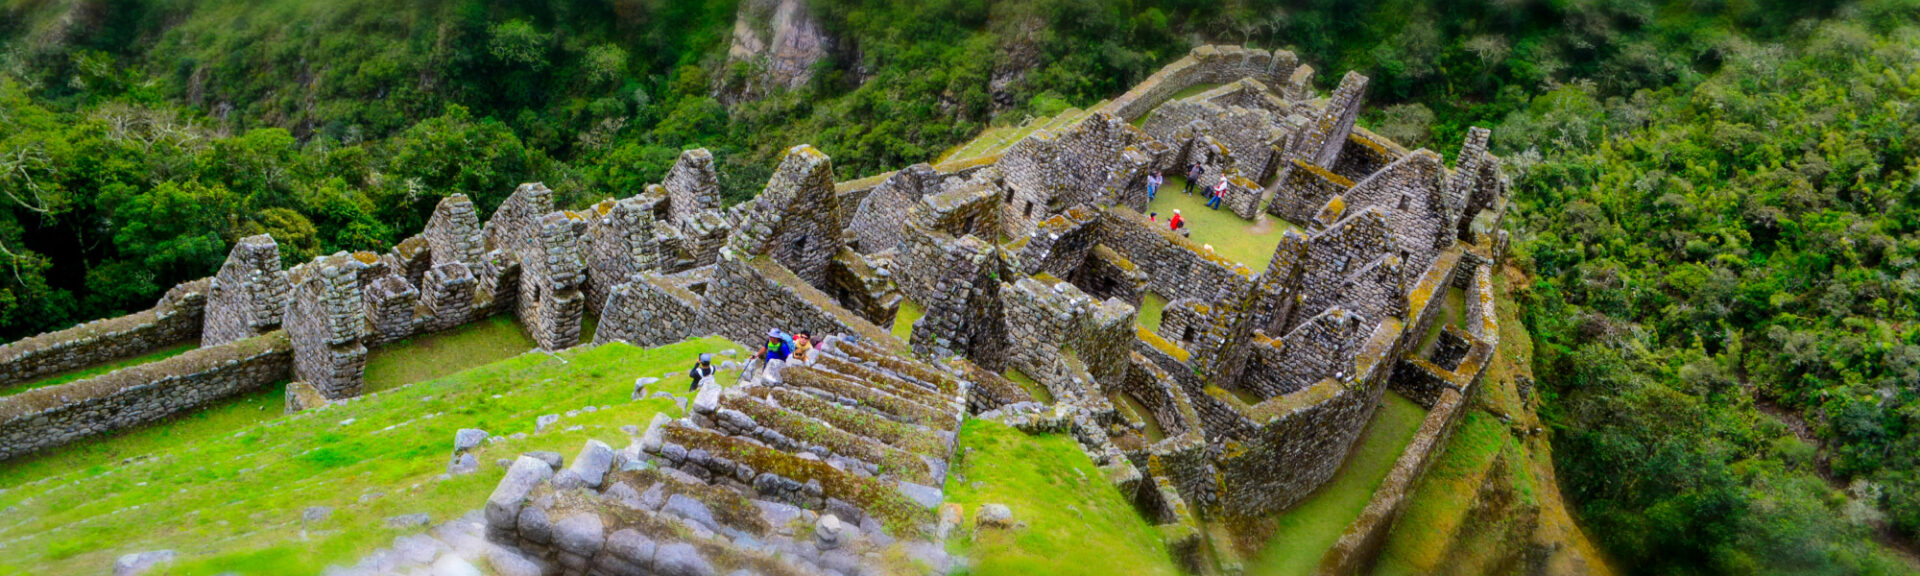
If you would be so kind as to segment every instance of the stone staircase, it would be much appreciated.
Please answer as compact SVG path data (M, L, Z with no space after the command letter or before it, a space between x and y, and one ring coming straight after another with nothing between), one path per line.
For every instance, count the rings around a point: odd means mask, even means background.
M621 451L591 441L564 470L527 456L515 463L488 501L487 539L518 552L529 570L547 574L898 574L945 573L953 567L937 537L936 514L970 384L949 372L877 346L835 337L826 340L812 364L775 365L727 389L710 380L703 385L683 419L658 415L638 441Z

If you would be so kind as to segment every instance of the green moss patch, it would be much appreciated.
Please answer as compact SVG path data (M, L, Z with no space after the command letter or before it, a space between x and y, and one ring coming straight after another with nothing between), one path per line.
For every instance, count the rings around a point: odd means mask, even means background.
M1417 404L1390 390L1349 456L1336 475L1305 500L1274 517L1272 535L1265 547L1248 567L1246 574L1263 576L1304 575L1313 573L1323 555L1360 514L1417 431L1426 414Z
M948 540L948 550L971 559L973 575L1027 574L1080 575L1141 574L1179 574L1158 533L1106 479L1105 475L1081 450L1071 435L1030 436L997 422L970 419L961 427L960 442L964 455L947 487L947 501L963 507L966 527ZM980 506L989 503L1006 504L1023 528L973 530L972 523Z

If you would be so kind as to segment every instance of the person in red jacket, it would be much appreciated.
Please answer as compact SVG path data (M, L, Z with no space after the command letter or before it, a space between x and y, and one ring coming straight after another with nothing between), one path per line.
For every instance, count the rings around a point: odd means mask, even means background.
M1175 209L1169 221L1170 229L1177 230L1181 227L1184 220L1179 210Z

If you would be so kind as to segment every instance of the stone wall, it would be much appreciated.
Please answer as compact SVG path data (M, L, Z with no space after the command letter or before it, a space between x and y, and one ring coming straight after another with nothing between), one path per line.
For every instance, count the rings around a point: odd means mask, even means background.
M256 336L278 328L286 311L287 281L281 265L277 244L268 235L257 235L238 240L208 288L204 327L200 345L207 347Z
M588 232L583 238L587 274L586 291L586 306L596 314L602 314L607 299L615 286L625 283L636 273L658 270L661 266L659 250L654 233L655 218L652 204L637 196L616 201L609 199L591 208Z
M1042 129L1018 142L1002 155L998 167L1012 193L1001 218L1006 235L1017 238L1031 235L1041 222L1072 206L1116 196L1138 171L1118 161L1126 149L1143 144L1151 139L1142 132L1114 115L1095 112L1058 135Z
M641 273L629 282L613 287L594 338L595 345L621 340L642 347L658 346L704 335L704 330L699 320L704 301L699 295L673 284L653 273Z
M358 274L368 263L345 252L319 258L297 268L290 276L294 286L293 304L288 314L286 329L292 347L294 379L308 384L329 400L351 398L360 394L364 381L364 367L367 351L363 336L367 325Z
M1447 229L1443 188L1444 165L1438 154L1422 149L1405 156L1366 177L1342 194L1348 212L1353 213L1378 208L1385 211L1400 251L1401 260L1408 270L1416 273L1425 270L1441 249L1453 244L1454 239Z
M939 191L939 179L933 169L925 164L916 164L893 174L863 196L850 221L846 225L854 232L856 249L866 255L898 248L903 240L903 228L908 221L910 210L921 203L922 197Z
M1140 118L1169 100L1176 94L1194 85L1224 83L1251 77L1277 87L1283 87L1282 91L1291 94L1304 92L1312 74L1296 74L1301 69L1311 69L1300 65L1295 54L1282 50L1270 52L1233 46L1208 46L1195 47L1186 57L1164 67L1123 95L1109 102L1103 109L1129 121Z
M1322 557L1316 573L1331 576L1347 576L1366 572L1382 549L1393 527L1411 500L1425 473L1443 452L1463 414L1470 409L1464 396L1450 390L1439 398L1422 422L1421 426L1358 517L1344 530L1342 535Z
M1320 167L1295 159L1287 164L1275 188L1272 202L1268 205L1267 212L1284 220L1298 224L1307 224L1330 201L1355 185L1351 180Z
M890 332L871 324L856 314L842 307L830 297L765 256L748 258L736 255L729 249L723 251L706 292L705 301L725 304L705 306L699 323L713 332L736 342L749 343L764 342L769 329L779 328L790 333L807 329L816 334L849 333L894 347L905 348Z
M831 260L843 245L842 232L837 223L838 200L830 158L810 146L800 145L789 149L771 179L728 243L735 253L744 257L767 255L810 285L824 285Z
M1100 219L1101 238L1098 242L1115 250L1137 265L1147 276L1147 290L1170 300L1190 298L1211 302L1217 300L1222 294L1243 292L1252 284L1254 274L1243 265L1205 250L1201 245L1178 235L1164 225L1146 221L1145 217L1131 210L1116 207L1104 213Z
M454 194L441 200L437 205L423 233L431 253L431 260L434 265L460 263L471 269L480 265L485 248L485 242L475 206L464 194Z
M676 222L684 222L693 219L703 212L721 209L720 189L712 155L705 149L692 149L683 151L676 162L666 175L661 185L669 192L670 219Z
M136 427L211 404L215 401L287 378L292 348L284 332L276 332L212 347L196 349L177 356L62 385L36 389L0 399L0 461L77 441L83 438Z
M204 279L181 284L168 291L153 308L130 315L94 321L63 330L39 335L0 346L0 387L30 381L45 376L148 353L163 348L192 340L200 334L210 280Z

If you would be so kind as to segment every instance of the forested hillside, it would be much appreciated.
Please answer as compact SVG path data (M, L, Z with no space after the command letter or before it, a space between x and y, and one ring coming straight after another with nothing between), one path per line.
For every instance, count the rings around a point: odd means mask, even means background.
M1323 90L1349 68L1371 75L1368 128L1452 156L1468 125L1488 126L1515 179L1514 256L1537 283L1523 293L1562 484L1583 523L1624 569L1647 573L1864 573L1912 569L1889 561L1883 546L1911 546L1920 532L1920 301L1920 191L1920 4L1913 1L1360 1L1041 0L1033 2L809 0L809 13L833 39L804 86L736 99L759 69L727 60L738 5L722 0L480 1L0 0L0 324L6 340L146 307L174 283L211 274L236 238L271 232L290 263L340 249L384 248L417 229L439 197L465 192L490 211L521 181L545 181L567 206L639 192L689 146L713 149L730 202L753 196L785 146L810 142L831 156L843 179L925 161L986 128L1108 99L1199 42L1290 48L1319 70Z

